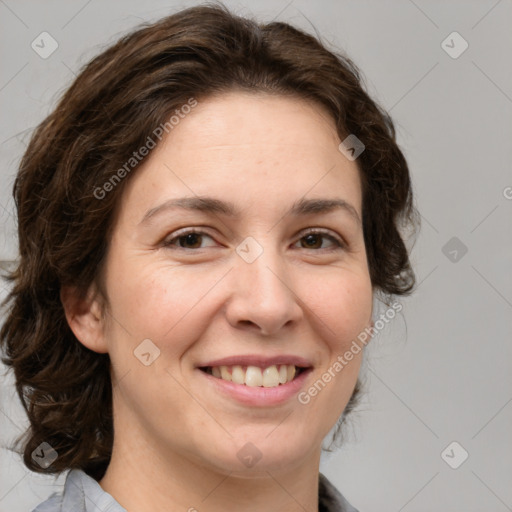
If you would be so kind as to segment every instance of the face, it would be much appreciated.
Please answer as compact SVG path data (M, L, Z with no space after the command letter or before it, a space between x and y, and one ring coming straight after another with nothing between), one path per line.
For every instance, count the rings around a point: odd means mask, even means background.
M331 118L319 106L296 99L234 92L199 102L154 150L132 176L124 191L105 265L105 287L110 308L99 335L89 348L110 354L114 384L115 434L144 448L145 456L183 457L207 468L244 473L297 466L319 455L321 443L346 406L358 377L362 350L337 372L333 366L371 322L372 293L361 223L361 187L356 163L345 158L338 148L340 141ZM193 201L171 204L174 199L199 197L215 199L193 208ZM304 368L292 382L278 384L294 372L283 364ZM311 207L316 200L341 201L338 207ZM246 455L263 457L252 469ZM315 392L307 392L320 379ZM219 373L231 381L219 380Z

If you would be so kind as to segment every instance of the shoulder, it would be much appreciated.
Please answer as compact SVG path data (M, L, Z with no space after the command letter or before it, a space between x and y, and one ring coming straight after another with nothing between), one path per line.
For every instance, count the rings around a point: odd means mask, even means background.
M330 481L321 473L319 473L319 512L358 512L358 510L352 506Z
M45 501L37 506L32 512L95 512L99 511L120 512L127 512L113 497L102 489L98 482L81 470L77 469L69 470L62 492L54 493Z
M53 493L48 499L37 506L32 512L61 512L62 500L62 495L58 493Z
M67 475L64 486L61 490L52 494L43 502L38 505L32 512L67 512L71 501L74 508L74 512L85 512L85 509L78 506L78 502L76 494L80 492L80 471L76 470L70 470Z

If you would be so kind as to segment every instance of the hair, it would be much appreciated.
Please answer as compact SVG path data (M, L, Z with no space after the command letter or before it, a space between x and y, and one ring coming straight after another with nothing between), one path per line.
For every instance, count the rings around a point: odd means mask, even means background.
M400 228L419 225L407 162L397 144L394 125L389 115L366 94L360 72L352 61L305 32L279 21L263 24L231 13L224 5L203 4L137 27L86 64L53 110L35 129L20 163L13 189L18 221L19 259L5 278L12 286L3 304L6 314L0 333L0 347L6 355L1 360L14 371L16 389L31 425L16 441L25 465L32 471L54 475L68 469L81 469L97 480L102 478L110 461L113 444L112 386L109 355L92 351L78 341L67 323L60 297L61 286L74 286L82 298L94 282L102 290L100 279L115 216L124 188L135 171L126 170L126 161L156 133L155 129L166 124L175 111L188 103L235 90L297 97L324 107L332 117L341 140L353 133L366 147L356 161L361 177L363 230L372 289L385 298L411 294L416 280ZM59 454L51 466L43 468L31 455L45 441ZM336 438L348 413L355 407L362 388L358 379L351 397L337 425ZM116 169L120 180L112 181Z

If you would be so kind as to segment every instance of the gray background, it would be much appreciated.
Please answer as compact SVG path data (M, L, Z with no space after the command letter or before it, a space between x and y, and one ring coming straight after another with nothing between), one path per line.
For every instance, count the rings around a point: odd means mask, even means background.
M416 197L423 225L411 255L420 283L415 296L401 301L403 313L374 338L366 356L367 395L348 431L348 438L342 450L322 456L321 470L360 511L512 511L512 364L512 274L510 270L512 222L512 137L512 1L398 1L260 1L225 2L239 13L290 22L312 32L311 22L327 42L346 51L363 71L369 92L390 112L396 122L400 144L410 164ZM78 69L103 48L143 20L153 20L197 2L153 1L26 1L0 0L0 261L16 259L11 185L32 128L50 112L60 94L68 87ZM17 457L3 447L28 424L13 388L12 374L1 376L0 431L0 512L27 512L62 485L65 474L56 479L29 472ZM60 46L48 59L41 59L30 44L43 31L49 32ZM440 44L455 30L470 44L458 58L451 58ZM455 470L447 464L460 464L463 448L470 456ZM455 440L458 445L443 458L441 453ZM454 52L461 48L460 41L447 39Z

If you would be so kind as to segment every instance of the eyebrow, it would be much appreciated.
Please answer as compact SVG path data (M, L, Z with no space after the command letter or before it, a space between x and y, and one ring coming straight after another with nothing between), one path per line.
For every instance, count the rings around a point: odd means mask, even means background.
M159 214L169 210L177 208L208 213L225 215L231 217L239 217L241 212L232 202L224 201L212 197L204 196L194 196L171 199L147 211L139 224L147 223L150 219ZM295 202L285 215L288 216L303 216L328 213L339 210L346 212L361 226L361 220L355 208L348 202L340 198L322 198L306 199L302 198Z

